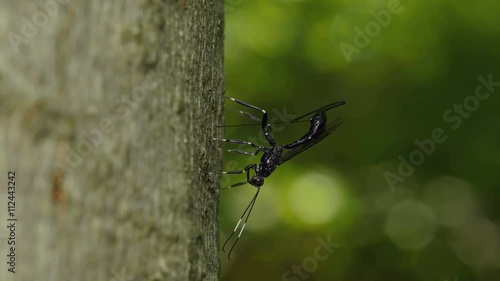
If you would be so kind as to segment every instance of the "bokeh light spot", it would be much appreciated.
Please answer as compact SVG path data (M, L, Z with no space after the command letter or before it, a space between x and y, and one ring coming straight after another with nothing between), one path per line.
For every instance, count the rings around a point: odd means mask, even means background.
M318 173L308 173L303 176L298 178L290 188L288 196L288 203L293 214L299 219L305 223L312 224L321 224L330 221L339 211L343 199L340 184L329 176Z
M386 233L399 248L409 250L419 250L427 247L434 237L436 226L434 215L431 208L422 203L410 200L405 200L395 205L391 210L388 215L385 228Z
M463 180L455 177L445 176L429 182L425 188L425 200L435 211L439 220L439 223L445 226L457 226L463 223L470 216L474 213L477 208L477 204L475 200L469 184Z
M464 262L479 271L485 271L500 268L500 230L498 226L486 218L477 216L470 216L466 222L453 230L450 241L450 245L459 258Z

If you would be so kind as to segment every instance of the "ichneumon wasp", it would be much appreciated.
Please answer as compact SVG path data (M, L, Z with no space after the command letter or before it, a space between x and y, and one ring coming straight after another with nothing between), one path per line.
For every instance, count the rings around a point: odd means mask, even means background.
M326 111L345 104L345 101L337 101L307 113L290 121L289 123L304 122L307 116L310 123L309 131L300 138L291 143L283 145L278 145L271 135L271 123L268 123L268 115L266 110L234 98L226 97L228 99L245 107L262 112L262 118L259 118L252 114L244 111L238 112L249 118L260 123L261 129L270 147L255 144L247 141L235 139L213 139L233 144L247 145L257 149L253 152L236 149L229 149L226 151L234 153L253 156L261 152L263 153L259 164L249 164L242 170L225 171L221 173L230 175L246 173L247 179L246 181L233 184L223 189L229 189L249 183L257 188L256 193L244 211L232 233L227 239L222 248L225 253L225 247L237 230L244 218L244 222L240 231L228 254L228 259L231 260L230 256L242 233L248 220L260 191L260 187L264 184L264 179L271 175L276 169L280 165L286 162L319 142L325 138L338 128L343 122L340 116L328 124L327 119Z

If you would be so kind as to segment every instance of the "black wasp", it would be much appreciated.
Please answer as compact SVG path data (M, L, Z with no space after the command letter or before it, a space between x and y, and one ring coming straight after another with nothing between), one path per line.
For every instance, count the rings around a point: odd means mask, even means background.
M229 261L231 253L238 241L244 229L257 198L260 191L260 187L264 184L264 179L271 175L276 169L280 165L284 163L322 140L338 128L343 122L340 117L327 124L327 120L326 111L345 104L345 101L338 101L327 105L307 113L293 120L289 123L304 122L306 117L309 117L310 127L307 133L297 140L291 143L283 145L278 145L271 135L271 125L268 121L268 115L265 110L237 99L226 97L232 101L249 108L262 112L263 115L261 119L252 114L242 111L239 112L249 118L260 123L261 129L270 146L268 147L257 145L247 141L234 139L213 139L234 144L247 145L258 149L253 152L235 149L228 149L229 152L246 155L256 155L260 152L264 152L261 158L259 164L249 164L242 170L226 171L221 174L241 174L246 173L248 179L244 182L236 183L223 189L233 188L248 183L258 188L253 198L243 213L232 233L225 242L222 249L225 253L225 246L236 232L241 222L246 215L243 225L237 237L228 254Z

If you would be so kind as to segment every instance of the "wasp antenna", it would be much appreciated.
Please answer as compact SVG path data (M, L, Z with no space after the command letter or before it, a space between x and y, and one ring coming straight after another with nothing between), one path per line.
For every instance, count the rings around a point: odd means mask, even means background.
M225 243L224 243L222 248L223 252L225 252L225 248L226 244L230 241L231 237L233 236L242 220L243 219L240 219L232 233L226 240Z
M225 247L232 237L236 232L241 222L245 216L246 213L247 215L240 231L228 254L228 259L231 260L230 256L232 252L240 238L245 227L257 198L260 191L260 187L258 189L251 201L246 208L237 224L232 233L226 240L222 248L223 252L225 252ZM248 215L247 213L248 210Z

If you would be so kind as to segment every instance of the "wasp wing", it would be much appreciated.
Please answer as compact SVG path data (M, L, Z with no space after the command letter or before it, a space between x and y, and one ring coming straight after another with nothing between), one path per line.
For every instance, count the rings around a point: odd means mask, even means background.
M341 106L345 104L345 101L338 101L333 103L332 103L317 109L298 117L291 121L291 123L300 122L302 121L299 121L305 117L312 115L319 111L325 111L325 112L336 107ZM301 120L304 121L308 121L306 120Z
M290 150L286 153L281 156L278 164L280 165L291 159L304 151L318 143L338 128L343 122L342 118L340 117L339 117L327 125L327 128L314 140L310 142L308 142L302 145Z

